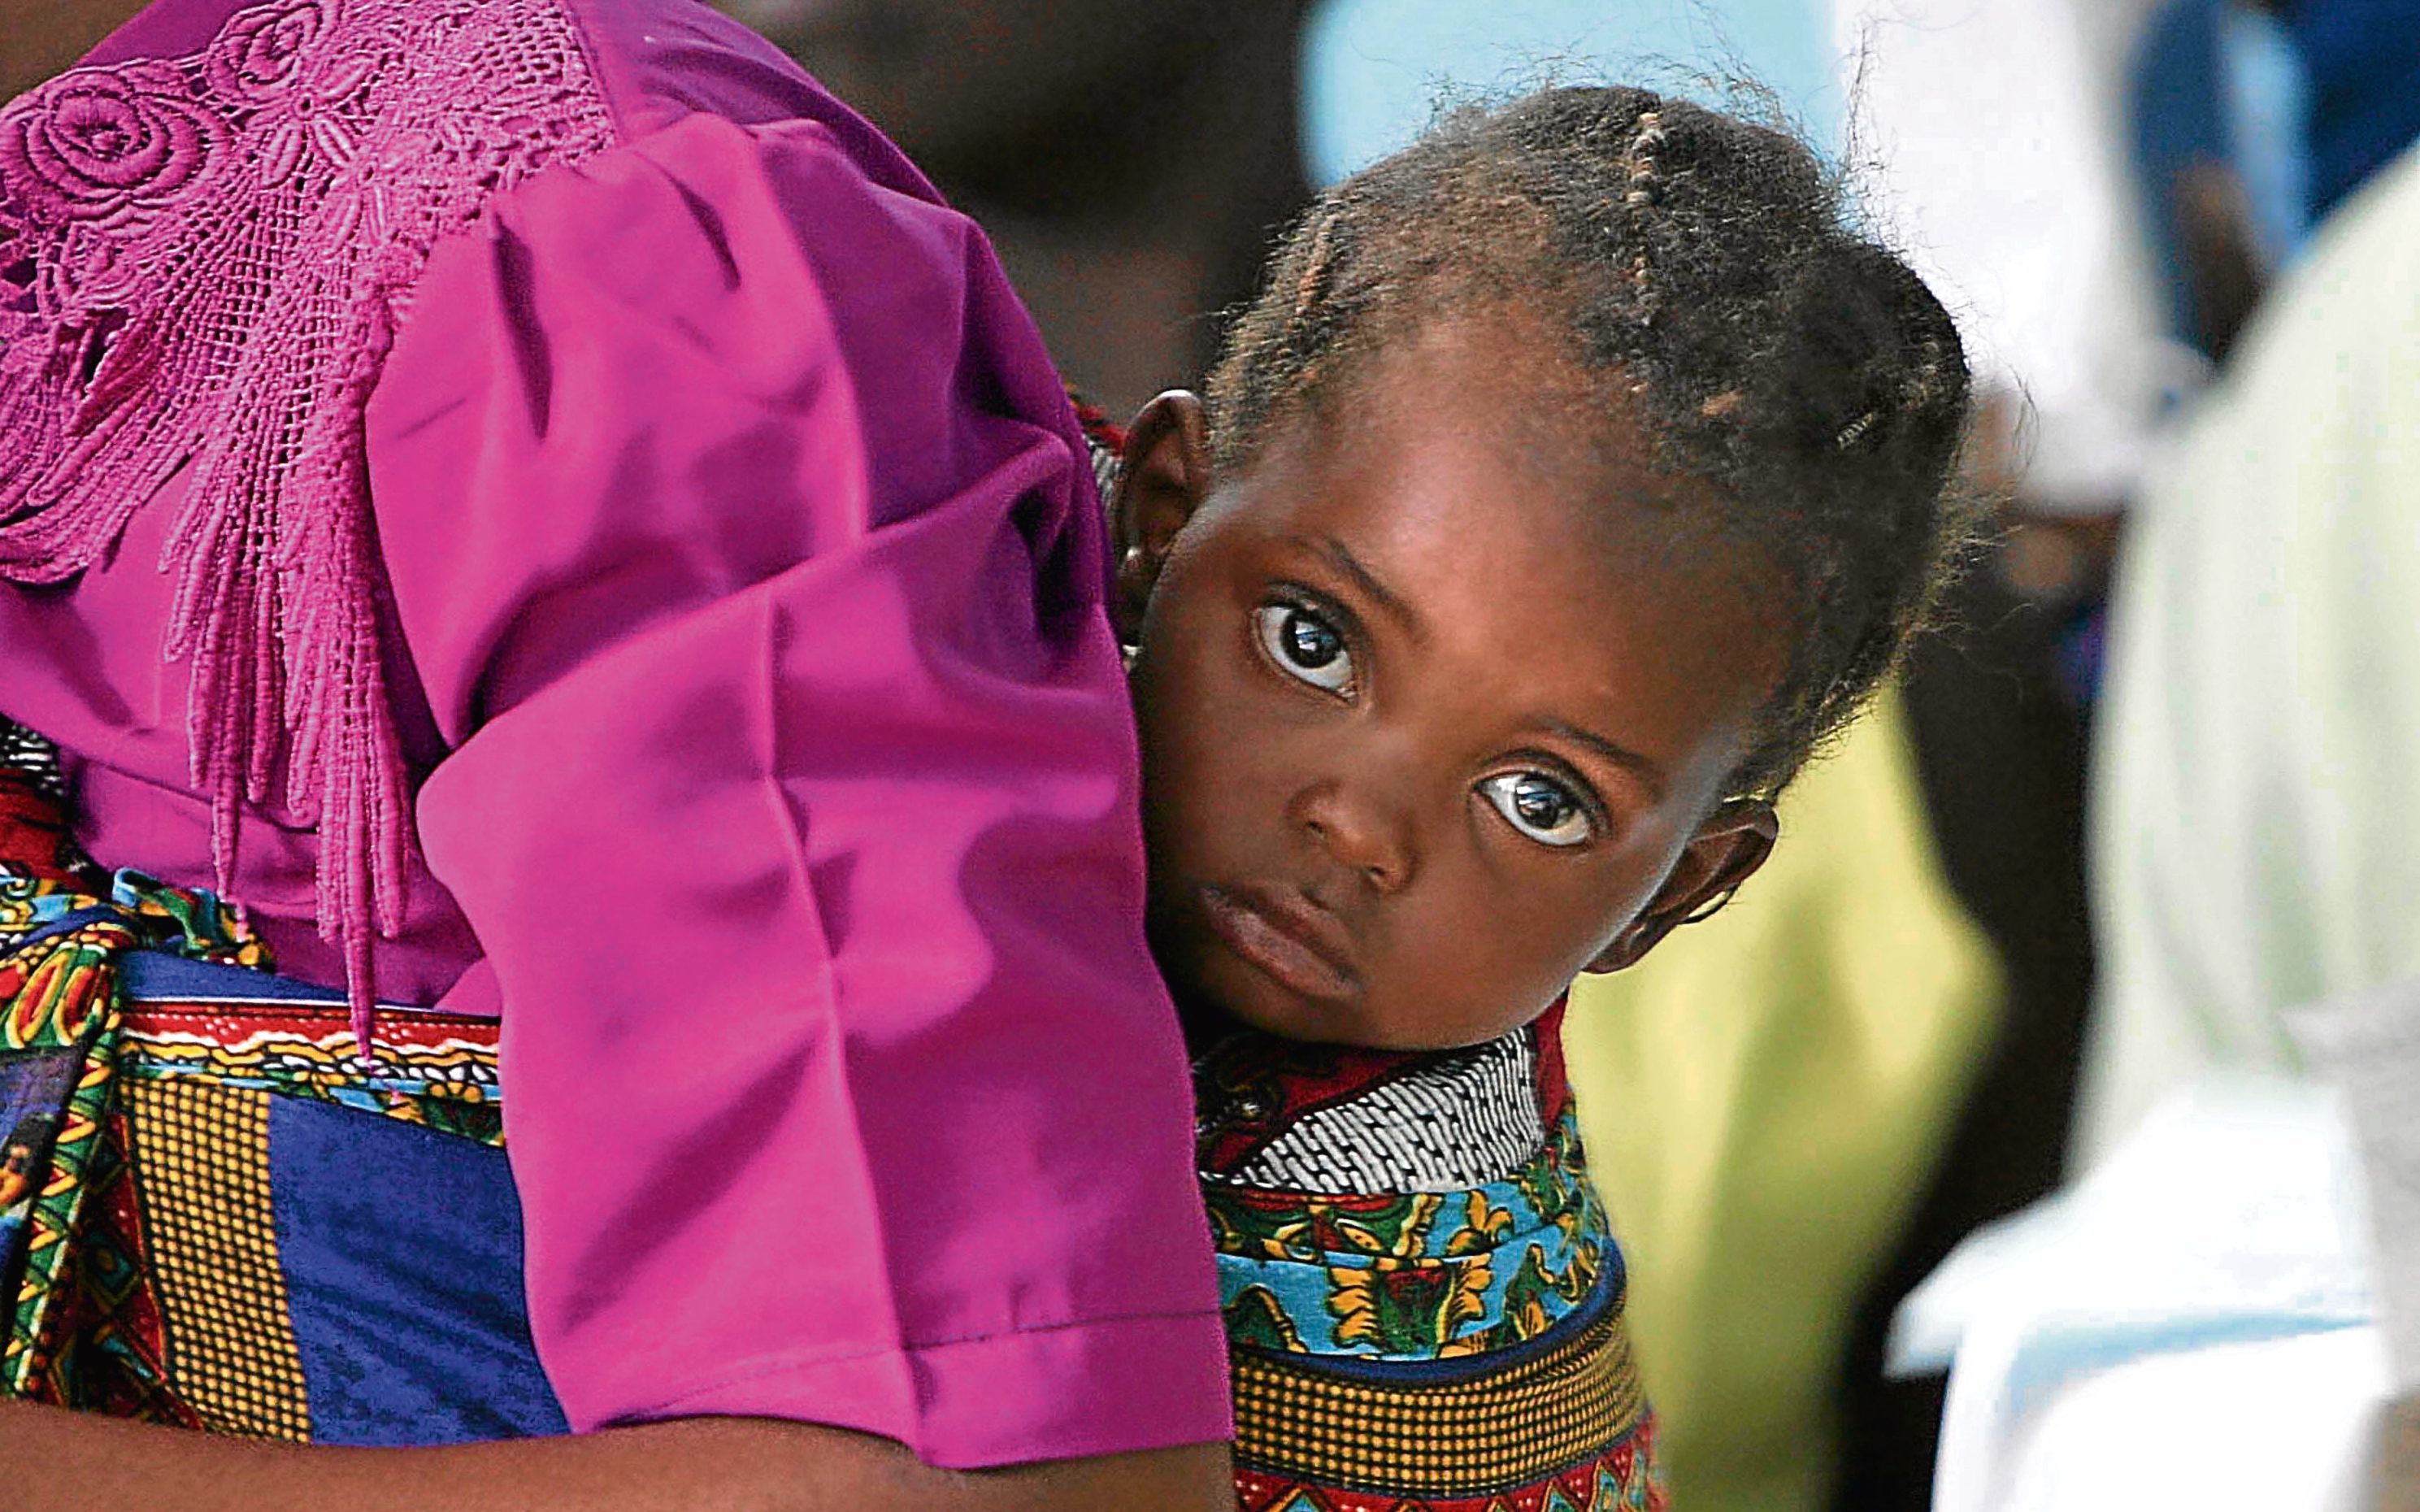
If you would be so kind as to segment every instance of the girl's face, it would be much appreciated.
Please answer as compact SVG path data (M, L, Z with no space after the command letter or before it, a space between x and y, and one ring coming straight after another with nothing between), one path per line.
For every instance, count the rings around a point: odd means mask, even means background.
M1769 805L1722 802L1722 789L1785 656L1732 550L1668 551L1644 511L1672 487L1637 470L1559 461L1537 414L1521 413L1503 337L1446 334L1409 346L1360 380L1331 418L1277 435L1246 475L1210 485L1199 404L1166 395L1137 418L1117 502L1125 599L1140 618L1133 687L1141 739L1153 949L1178 999L1294 1038L1430 1049L1481 1042L1529 1021L1582 970L1625 966L1691 912L1753 872L1776 834Z

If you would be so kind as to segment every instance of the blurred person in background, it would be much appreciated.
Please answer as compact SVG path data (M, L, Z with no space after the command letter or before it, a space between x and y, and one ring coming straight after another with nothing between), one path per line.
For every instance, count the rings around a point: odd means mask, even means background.
M2093 896L2105 952L2072 1189L1955 1256L1909 1309L1907 1333L1953 1339L1957 1359L1939 1489L1947 1512L2223 1504L2257 1464L2263 1504L2336 1512L2420 1504L2412 1399L2373 1414L2420 1379L2409 1286L2420 1276L2420 1210L2413 1207L2412 1068L2420 1065L2420 836L2409 790L2420 743L2420 149L2409 148L2336 208L2251 316L2170 454L2155 461L2131 514L2119 565L2093 772ZM2382 1437L2366 1473L2359 1460L2366 1434Z
M2304 1005L2341 1004L2420 980L2420 833L2411 774L2420 765L2420 8L2403 0L2273 6L2275 25L2298 71L2300 107L2286 122L2305 189L2291 215L2259 211L2257 136L2247 143L2240 115L2204 162L2238 172L2210 215L2195 166L2147 153L2145 195L2176 209L2180 330L2225 362L2130 508L2111 608L2107 672L2090 774L2092 900L2102 955L2073 1163L2089 1185L2156 1146L2176 1110L2242 1077L2296 1077L2303 1062L2285 1011ZM2219 1408L2164 1437L2136 1431L2129 1446L2137 1463L2203 1457L2272 1419L2257 1408ZM2384 1421L2376 1483L2366 1493L2378 1507L2420 1505L2408 1399ZM2191 250L2232 241L2274 256L2277 240L2288 265L2264 288ZM2300 1240L2291 1206L2260 1214L2245 1275L2257 1275ZM2310 226L2298 249L2281 237L2261 248L2245 226ZM2305 1489L2350 1468L2291 1459ZM2318 1395L2280 1371L2260 1383L2301 1401Z
M2033 472L2009 477L2019 511L2005 586L2055 608L2063 573L2039 571L2118 545L2105 688L2094 711L2090 897L2102 953L2071 1165L2094 1175L2163 1094L2215 1065L2277 1068L2293 1064L2280 1008L2412 975L2411 840L2399 832L2412 749L2403 694L2414 647L2404 573L2414 517L2397 491L2412 452L2396 434L2409 401L2411 220L2353 185L2410 138L2418 17L2405 5L2237 5L2179 0L2133 39L2124 8L2083 8L2065 20L2066 67L2099 81L2078 98L2108 103L2111 65L2125 63L2117 112L2057 143L1993 85L2056 94L2057 68L1952 65L1947 51L2017 22L2010 7L1917 6L1915 51L1934 60L1911 80L1940 101L1917 154L1947 195L2013 217L1950 256L1978 270L2063 248L2068 273L2037 280L2026 340L2060 338L2069 352L2167 351L2137 374L2170 382L2111 390L2100 419L2131 419L2137 481L2106 496L2126 530L2043 530L2040 521L2068 475L2066 396L2012 364L2017 388L2044 401ZM2244 1431L2274 1433L2293 1472L2288 1500L2326 1489L2319 1434L2278 1429L2283 1414L2214 1402L2197 1424L2106 1414L2071 1417L2060 1436L2008 1434L1997 1448L2045 1454L2026 1494L2044 1494L2061 1473L2111 1505L2155 1504L2115 1488L2160 1484L2164 1455L2210 1464ZM2080 1260L2100 1185L2021 1232L2042 1245L2042 1270L1986 1243L1964 1256L1968 1283L1998 1254L2013 1285L1983 1332L2009 1348L2082 1355L2096 1264ZM1966 1406L1943 1494L1996 1496L1974 1452L2001 1385L1988 1348L1960 1386ZM2153 280L2147 308L2127 292L2119 320L2096 289L2134 288L2125 207L2089 204L2109 194L2108 152L2128 146ZM2133 1296L2100 1364L2159 1351L2156 1304ZM2316 1241L2273 1209L2262 1212L2246 1274L2273 1271L2285 1246ZM2057 29L2004 33L1982 50L2004 64L2062 39ZM2358 1381L2302 1392L2285 1375L2260 1383L2319 1416ZM2321 225L2306 269L2290 268L2311 222L2338 203L2363 228ZM2002 803L2010 845L2042 813ZM1978 136L2017 139L1984 176ZM2075 1266L2077 1297L2053 1298L2059 1263ZM2040 1334L2009 1333L2029 1305L2042 1310ZM2006 1399L2054 1399L2046 1375ZM2079 1446L2098 1442L2112 1475L2096 1475ZM1883 38L1911 10L1881 5ZM1945 229L1916 198L1926 238ZM2063 537L2087 553L2035 551ZM2122 379L2126 366L2073 366Z
M2278 14L2306 72L2312 266L2294 270L2247 325L2227 373L2201 405L2131 519L2113 616L2109 687L2093 774L2093 897L2105 952L2078 1136L2087 1162L2119 1140L2163 1093L2215 1064L2289 1068L2295 1062L2278 1011L2420 974L2420 845L2407 787L2420 755L2420 635L2413 627L2415 476L2420 376L2409 360L2420 336L2402 209L2412 199L2410 144L2420 124L2420 4L2366 0L2362 5L2283 5Z
M2168 0L2147 25L2130 65L2127 86L2133 189L2164 301L2167 332L2213 365L2223 362L2272 274L2297 251L2309 224L2307 156L2303 140L2304 102L2299 54L2264 0Z
M2264 0L2281 23L2307 79L2303 141L2309 159L2303 179L2307 191L2306 216L2313 225L2324 221L2420 135L2420 8L2410 0Z
M2009 975L2006 1021L1927 1204L1858 1333L1860 1378L1879 1371L1888 1311L1972 1227L2052 1193L2061 1179L2094 964L2084 883L2086 729L2097 680L2105 575L2122 511L2170 411L2198 382L2205 364L2164 332L2127 180L2120 136L2125 61L2149 8L2138 0L1834 0L1831 36L1854 97L1847 151L1875 213L1905 235L1916 262L1947 291L1989 396L1974 458L1976 482L2003 500L2003 538L1968 577L1954 609L1955 630L1918 647L1906 686L1919 772L1944 864L1959 896L2000 949ZM1934 1374L1870 1388L1852 1422L1840 1507L1925 1506L1947 1378Z

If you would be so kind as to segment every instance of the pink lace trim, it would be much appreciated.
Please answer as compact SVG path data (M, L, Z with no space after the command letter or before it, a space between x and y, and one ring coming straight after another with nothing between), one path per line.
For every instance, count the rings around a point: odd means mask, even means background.
M359 1044L369 1050L373 931L392 937L404 915L410 799L381 662L380 597L384 591L367 496L363 414L412 287L436 240L471 223L489 195L535 172L610 147L613 131L570 21L553 0L272 0L237 12L197 55L71 70L0 110L0 577L31 585L70 580L110 550L132 514L181 468L193 478L161 566L177 576L166 653L192 662L192 780L211 799L218 886L230 884L241 803L263 802L282 769L287 804L319 831L317 914L321 936L342 943Z

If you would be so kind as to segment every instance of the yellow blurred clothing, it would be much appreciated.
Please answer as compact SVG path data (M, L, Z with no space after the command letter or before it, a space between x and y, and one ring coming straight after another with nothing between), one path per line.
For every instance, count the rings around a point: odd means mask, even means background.
M1631 1262L1633 1338L1664 1424L1663 1452L1674 1505L1683 1512L1809 1512L1827 1504L1836 1466L1835 1396L1852 1317L1921 1196L1999 1021L2003 983L1994 953L1947 889L1921 803L1903 712L1890 695L1784 796L1781 842L1764 870L1714 919L1679 931L1631 972L1585 978L1573 990L1564 1039L1590 1162Z

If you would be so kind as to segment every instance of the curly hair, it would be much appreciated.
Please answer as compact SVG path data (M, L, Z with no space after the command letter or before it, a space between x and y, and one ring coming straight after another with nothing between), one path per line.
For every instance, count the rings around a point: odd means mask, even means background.
M1329 190L1286 232L1262 294L1234 320L1208 387L1215 462L1221 472L1249 466L1280 424L1324 412L1371 353L1445 316L1526 306L1561 335L1604 436L1647 434L1658 471L1704 482L1725 535L1762 550L1793 594L1792 655L1731 783L1736 793L1773 796L1860 708L1894 668L1965 554L1976 512L1953 484L1969 413L1968 368L1952 319L1905 263L1849 225L1838 182L1793 135L1687 102L1628 87L1557 87L1494 108L1466 107L1446 116L1417 143Z

